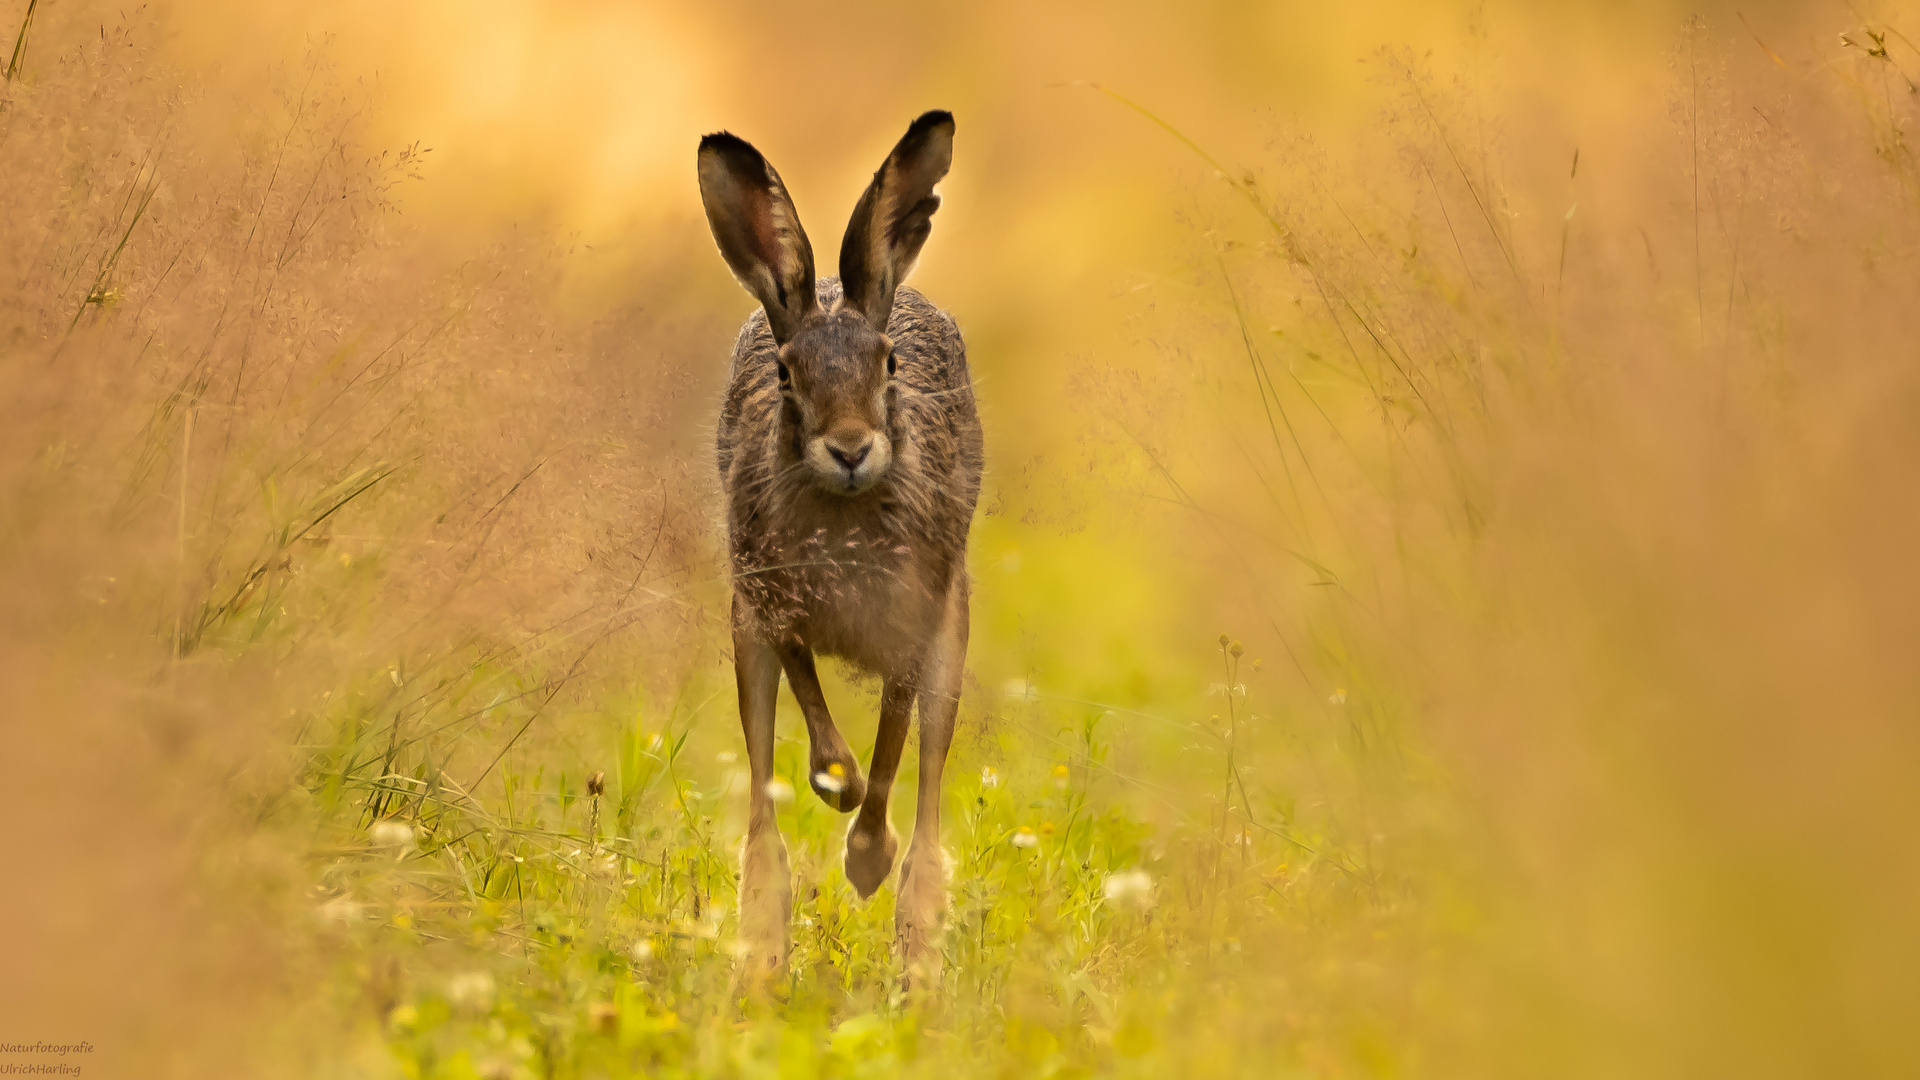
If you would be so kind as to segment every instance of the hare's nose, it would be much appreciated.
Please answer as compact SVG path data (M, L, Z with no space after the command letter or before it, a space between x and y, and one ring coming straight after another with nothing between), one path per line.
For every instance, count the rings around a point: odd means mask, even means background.
M871 433L861 433L831 437L825 442L830 455L845 468L850 471L855 469L869 456L874 440Z

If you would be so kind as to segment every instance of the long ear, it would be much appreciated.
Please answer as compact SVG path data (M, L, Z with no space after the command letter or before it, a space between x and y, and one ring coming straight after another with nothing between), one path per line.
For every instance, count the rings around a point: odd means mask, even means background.
M955 123L951 112L934 109L916 119L882 165L854 209L839 255L844 303L860 311L872 327L885 333L897 285L906 278L931 231L931 218L941 201L931 190L950 170Z
M813 253L792 202L776 171L753 146L727 132L703 136L698 153L698 172L702 199L714 238L737 280L764 305L775 341L784 344L817 306Z

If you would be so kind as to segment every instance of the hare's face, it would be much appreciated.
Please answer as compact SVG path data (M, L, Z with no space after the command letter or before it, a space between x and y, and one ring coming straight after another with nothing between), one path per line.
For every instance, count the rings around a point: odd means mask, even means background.
M889 419L893 402L893 345L885 335L873 330L857 312L842 310L809 321L797 335L777 350L784 433L821 489L848 497L866 492L885 475L894 458Z
M829 312L818 305L812 248L778 172L749 143L722 131L702 137L698 159L702 203L722 255L740 283L761 302L777 352L781 402L779 435L783 454L791 454L821 488L842 496L856 496L871 489L893 466L894 353L886 334L897 288L911 269L928 236L940 199L932 189L951 167L952 114L936 109L917 118L877 173L856 206L840 248L841 297Z

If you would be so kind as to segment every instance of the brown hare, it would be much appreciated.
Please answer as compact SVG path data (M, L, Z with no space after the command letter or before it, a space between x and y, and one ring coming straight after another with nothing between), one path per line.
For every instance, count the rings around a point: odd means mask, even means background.
M809 772L812 790L838 811L859 810L846 837L845 872L861 898L869 897L891 872L899 843L886 815L889 793L917 703L920 754L918 810L898 889L896 930L903 966L915 978L937 983L947 890L939 821L942 773L953 730L968 637L967 541L983 468L982 437L961 336L952 318L902 283L926 240L940 199L931 190L948 173L955 125L950 112L930 111L915 120L881 166L855 208L842 242L838 278L815 279L812 250L790 198L774 168L747 142L725 132L704 136L697 155L701 194L713 235L735 277L764 307L749 318L736 341L717 437L718 465L726 494L733 584L732 626L739 705L751 769L749 824L742 859L739 916L748 974L755 979L784 964L791 907L790 873L771 798L776 696L782 670L805 716L810 740ZM815 653L840 657L883 681L877 734L867 779L829 715L815 668Z

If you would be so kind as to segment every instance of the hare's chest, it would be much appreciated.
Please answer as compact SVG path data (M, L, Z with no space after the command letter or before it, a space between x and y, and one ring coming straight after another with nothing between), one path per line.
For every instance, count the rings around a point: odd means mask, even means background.
M821 529L789 548L797 595L807 615L815 622L843 621L857 624L871 621L877 611L893 606L900 596L917 588L910 546L882 530L871 528Z
M775 632L797 634L819 653L843 657L864 668L883 673L897 666L895 652L923 635L927 620L937 613L938 604L909 542L869 523L839 528L821 527L804 534L762 538L762 543L743 545L736 551L736 583Z

